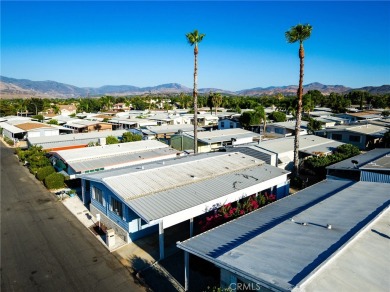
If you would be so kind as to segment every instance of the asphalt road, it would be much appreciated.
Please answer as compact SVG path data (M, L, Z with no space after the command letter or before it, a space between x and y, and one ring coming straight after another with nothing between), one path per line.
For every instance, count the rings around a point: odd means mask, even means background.
M145 291L145 289L134 282L132 275L114 256L107 251L81 223L49 192L18 161L12 149L7 148L0 141L1 161L1 227L0 231L1 251L1 291L126 291Z

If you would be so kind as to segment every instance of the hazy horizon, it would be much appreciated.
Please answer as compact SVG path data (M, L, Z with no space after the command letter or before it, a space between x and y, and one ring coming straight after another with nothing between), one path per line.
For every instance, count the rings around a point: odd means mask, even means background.
M38 2L1 1L1 75L12 78L39 81L51 80L80 87L100 87L106 85L130 85L140 87L155 86L170 83L178 83L192 89L193 77L193 48L186 41L185 34L196 29L207 35L199 46L199 88L215 88L233 91L262 87L297 85L299 77L298 43L288 45L283 34L297 23L310 23L313 27L312 36L305 43L305 68L304 85L317 82L327 85L341 85L353 88L390 84L390 2L183 2Z

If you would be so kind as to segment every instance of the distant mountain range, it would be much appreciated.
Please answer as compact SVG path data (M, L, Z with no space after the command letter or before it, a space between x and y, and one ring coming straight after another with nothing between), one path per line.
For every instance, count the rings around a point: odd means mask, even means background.
M172 83L149 87L140 87L129 85L106 85L98 88L90 87L79 87L54 81L33 81L25 79L18 79L0 76L0 91L1 97L7 98L16 97L60 97L65 98L110 95L118 96L131 95L156 94L168 94L191 93L193 89L177 83ZM233 92L227 90L212 88L202 88L197 91L201 94L206 94L210 92L217 92L229 95L251 96L272 95L278 94L289 95L296 95L298 85L290 85L288 86L273 86L264 88L260 87ZM377 87L369 86L361 88L352 88L341 85L326 85L316 82L304 85L304 92L311 90L318 90L327 96L330 92L341 93L345 93L354 90L364 90L374 94L379 94L390 93L390 85L385 85Z

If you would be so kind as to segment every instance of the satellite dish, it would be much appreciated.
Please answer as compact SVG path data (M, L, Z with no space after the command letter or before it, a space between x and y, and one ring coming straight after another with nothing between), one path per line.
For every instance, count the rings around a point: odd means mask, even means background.
M357 160L353 160L351 161L355 168L357 168L358 162Z

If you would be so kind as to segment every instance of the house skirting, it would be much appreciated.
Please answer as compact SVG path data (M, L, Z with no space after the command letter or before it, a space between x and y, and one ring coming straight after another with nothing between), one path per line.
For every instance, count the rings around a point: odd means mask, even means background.
M114 230L116 235L120 237L127 243L131 242L129 238L129 233L113 221L110 219L102 212L94 206L91 203L90 206L90 212L95 216L100 213L101 221L106 227L111 228Z

